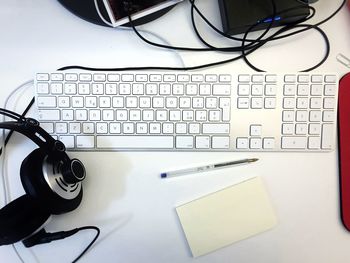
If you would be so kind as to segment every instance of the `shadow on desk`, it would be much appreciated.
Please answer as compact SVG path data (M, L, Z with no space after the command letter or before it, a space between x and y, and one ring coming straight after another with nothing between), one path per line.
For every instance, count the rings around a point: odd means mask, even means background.
M81 204L77 211L79 218L90 218L108 211L109 207L111 203L120 199L125 195L126 187L126 178L131 168L131 164L127 158L121 154L117 153L71 153L70 156L77 156L84 164L87 172L87 176L83 187L83 199Z

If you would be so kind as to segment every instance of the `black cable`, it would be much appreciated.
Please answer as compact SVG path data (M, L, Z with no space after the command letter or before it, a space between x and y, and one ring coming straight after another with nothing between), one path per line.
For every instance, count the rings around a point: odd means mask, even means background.
M258 45L258 44L269 31L271 28L274 22L274 18L276 15L276 7L274 2L272 3L273 5L273 14L271 22L269 22L267 28L263 30L261 35L255 39L252 40L250 39L245 42L252 42L246 45L241 44L241 48L237 47L216 47L210 44L205 40L204 39L199 32L198 28L197 28L194 16L194 9L196 8L195 4L195 0L188 0L191 4L191 20L193 28L199 40L205 45L210 48L214 51L231 52L239 51L242 52L245 50L251 49ZM271 19L271 16L269 16L264 18L260 21L255 24L258 25L262 23L267 19ZM234 40L242 41L244 39L236 38ZM212 28L218 29L216 28L211 24ZM200 14L204 17L202 13Z
M325 41L326 47L326 51L324 56L321 61L312 67L311 67L300 72L307 72L312 70L318 67L324 63L328 57L330 52L330 43L328 38L324 31L320 28L318 26L305 24L299 24L304 20L300 20L293 23L290 23L284 26L267 38L262 40L259 46L254 48L255 50L266 44L268 41L284 38L288 35L293 35L297 32L304 32L303 30L295 31L289 34L283 35L278 38L277 37L283 33L294 29L299 27L304 28L307 30L314 29L318 31L321 35ZM260 69L255 66L249 61L247 57L247 53L243 50L242 51L243 58L246 64L254 70L258 72L264 72L264 70ZM243 37L242 42L242 46L246 45L245 44L245 40L250 32L259 24L256 24L248 28ZM273 8L272 23L273 23L276 16L275 0L271 0ZM315 8L312 8L313 14L308 17L312 17L315 12Z
M83 250L79 256L75 258L72 262L77 262L88 250L95 242L97 239L100 233L100 229L98 227L94 226L85 226L66 231L52 232L46 232L45 229L42 229L38 232L22 241L25 247L29 248L40 244L46 244L52 242L52 241L61 240L74 235L83 230L95 230L96 234L92 241L89 243L87 247Z
M254 40L247 38L247 31L243 39L236 38L233 40L242 40L241 48L237 47L221 48L212 46L204 40L200 35L195 24L193 16L193 9L203 18L205 18L205 22L216 31L222 33L225 37L225 34L213 26L198 9L195 5L195 0L189 0L191 7L191 16L192 22L195 32L200 40L208 47L196 51L217 51L232 52L241 51L243 56L239 56L231 60L232 59L207 64L202 67L195 67L183 68L184 70L197 69L209 66L218 65L233 61L237 59L242 58L247 61L246 57L249 53L245 50L255 51L256 50L268 42L273 40L277 40L301 33L311 29L315 29L321 33L326 43L326 53L323 59L313 67L301 71L308 71L317 67L324 63L329 54L329 41L327 37L321 29L316 29L318 25L321 25L336 15L345 4L346 0L343 1L340 7L335 10L330 16L314 25L302 26L295 26L298 24L312 18L315 13L315 9L308 5L300 7L290 8L276 13L274 0L271 1L274 7L274 11L272 16L266 17L272 19L264 33ZM303 29L282 35L280 33L287 31L287 30L279 31L275 34L264 39L263 38L272 26L272 25L277 14L281 14L298 9L302 9L306 8L312 12L308 17L288 25L294 25L289 29L287 25L288 31L298 27L304 27ZM149 44L157 47L181 50L185 50L188 48L170 46L156 43L149 40L142 36L137 30L132 21L129 9L131 5L126 5L126 10L128 13L129 23L136 34L140 39ZM248 62L248 66L255 70L262 71ZM247 45L245 45L245 42L252 42ZM169 69L180 69L178 68L166 68ZM193 52L196 49L190 48ZM265 20L265 19L257 23L258 24ZM155 68L158 69L165 69L163 68ZM128 4L128 1L124 2ZM254 28L257 25L253 25Z
M12 112L6 109L2 108L0 108L0 114L13 119L17 121L19 121L21 119L21 115L15 112Z
M266 39L254 40L249 40L246 36L245 42L252 42L244 47L249 47L249 51L243 50L244 54L238 56L233 58L200 65L188 67L160 67L150 66L140 67L106 68L102 68L88 67L75 65L62 67L58 70L81 69L81 70L98 71L121 71L144 70L195 70L219 65L231 62L243 58L249 54L256 50L268 42L268 41L281 39L286 37L300 33L313 28L313 25L300 30L283 35L278 36L276 35L271 36ZM142 40L151 45L157 46L162 48L166 48L173 49L179 48L182 50L191 49L189 50L193 51L198 48L177 47L164 45L152 42L143 37L137 30L129 14L129 22L134 31ZM346 2L346 0L343 0L341 6L334 11L330 16L323 20L317 23L316 26L320 25L324 23L333 17L339 12ZM305 8L308 8L312 11L310 15L304 20L297 21L297 23L307 20L314 16L315 10L313 7L306 5ZM204 16L193 3L194 0L189 0L194 6L193 8L201 17ZM215 27L208 21L210 20L206 19L206 23L212 27ZM210 47L199 51L211 51ZM324 62L323 60L312 68L315 68ZM131 8L128 6L128 2L127 0L123 3L126 4L126 8ZM125 10L130 14L130 9ZM304 8L303 6L298 8ZM258 44L254 43L258 41ZM253 46L252 44L256 44ZM242 48L240 51L242 52ZM215 30L219 31L218 29Z
M95 242L99 236L100 234L100 229L98 227L94 226L84 226L86 227L81 227L77 228L78 232L84 230L95 230L97 232L94 238L93 239L80 255L73 260L72 263L74 263L78 261L89 249Z
M212 46L207 45L207 48L192 47L188 47L172 46L153 42L144 37L136 28L136 26L133 21L131 15L132 9L130 9L132 4L131 5L129 1L124 1L124 6L125 10L127 13L129 21L128 21L131 27L135 33L141 40L150 45L160 48L182 51L198 51L202 52L213 51L239 52L240 52L245 48L250 48L251 45L258 42L255 38L255 40L250 40L254 43L247 45L247 47L240 47L242 46L235 47L219 48ZM194 0L189 0L191 4L191 9L193 9L194 4ZM259 37L261 38L267 33L264 33ZM193 19L193 11L191 11L191 16ZM270 29L268 28L266 31L266 32Z
M312 25L299 25L300 23L308 20L312 18L316 11L312 6L306 5L302 7L296 7L276 12L276 8L275 1L271 0L272 8L272 15L261 20L261 21L250 27L248 29L245 33L242 39L242 52L243 58L247 65L256 71L260 72L264 71L255 66L248 60L246 51L248 46L252 44L245 45L245 42L251 41L247 37L250 32L263 21L267 19L271 20L269 24L265 30L255 41L260 43L257 45L255 45L249 53L253 52L267 43L267 42L275 40L280 39L293 35L298 34L307 30L314 29L318 31L324 39L326 44L326 51L324 56L321 61L312 67L300 71L303 72L310 71L318 67L324 63L329 56L330 46L329 40L326 34L318 26ZM263 37L269 30L272 26L275 21L275 17L276 17L294 10L306 8L311 11L310 15L307 17L294 22L288 24L283 27L274 34L263 39ZM191 9L191 14L192 24L194 29L197 36L202 42L204 44L210 47L216 48L206 42L201 36L195 24L193 13L194 7L202 18L205 18L195 5L195 0L189 0L192 6ZM280 35L284 32L294 29L299 27L304 27L305 29L297 31L288 34ZM206 23L210 25L214 29L218 32L218 30L206 19ZM229 51L229 48L220 48L216 50L223 51ZM324 22L324 20L318 23L319 24ZM334 12L333 14L330 16L334 16ZM340 9L338 8L336 12Z
M238 41L242 41L244 39L233 36L231 36L225 33L214 26L203 14L197 7L196 5L192 5L197 14L201 17L203 21L215 31L226 38ZM314 9L312 6L306 5L302 7L294 7L283 10L280 11L276 13L276 15L280 15L285 14L291 11L299 10L304 8L308 9L313 12L308 16L308 17L300 19L300 20L296 22L302 22L306 21L310 19L314 16L315 12L315 7ZM271 39L272 40L276 40L282 38L287 37L287 35L282 36ZM248 38L244 41L249 42L254 42L257 40L255 39L248 39ZM271 19L271 15L260 20L263 21L269 18ZM333 16L342 8L338 8L336 12L331 15ZM299 31L294 32L299 34ZM322 23L324 21L322 21L318 23ZM194 0L190 0L188 1L192 1ZM262 22L258 22L258 24L260 23Z
M327 59L329 57L330 51L330 43L328 38L324 31L320 28L316 26L312 25L294 25L293 29L294 28L299 27L306 27L310 29L314 29L318 31L324 39L325 41L326 47L326 51L321 61L315 65L311 67L300 71L301 72L307 72L315 69L322 65ZM255 71L260 72L264 72L264 70L260 69L255 66L249 61L247 57L248 53L244 53L244 50L243 53L243 58L247 65L255 70ZM283 28L276 32L276 34L290 29L286 27L283 27ZM262 43L261 46L265 44L266 43Z

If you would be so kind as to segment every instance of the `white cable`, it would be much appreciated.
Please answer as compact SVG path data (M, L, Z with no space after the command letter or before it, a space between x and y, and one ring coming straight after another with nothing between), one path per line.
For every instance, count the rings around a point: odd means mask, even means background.
M113 26L113 24L106 20L103 16L100 10L97 1L99 0L94 0L95 7L98 15L101 20L107 25L116 29L126 30L128 31L132 31L133 29L129 27L122 26L116 27ZM152 32L145 30L141 29L143 30L138 30L138 31L149 35L159 39L161 41L166 45L172 46L171 45L171 43L165 39L153 32ZM179 53L175 50L169 50L174 53L175 53L178 58L179 58L181 65L181 67L186 67L183 59Z
M8 176L7 172L5 172L6 161L5 156L5 140L6 134L4 129L2 132L1 148L2 146L2 153L0 157L1 169L1 175L3 184L2 184L4 196L5 205L7 205L11 199L10 195L9 186ZM27 86L33 86L34 81L30 80L23 83L11 92L5 100L4 105L5 110L9 101L12 96L17 92L23 88L27 89ZM15 244L12 244L12 247L19 260L23 263L25 263L19 252L16 247ZM5 121L5 116L3 116L1 121ZM16 108L16 103L15 106Z
M6 164L5 159L5 151L6 153L5 145L5 141L6 133L4 129L2 132L2 146L1 165L2 169L1 173L2 177L4 194L5 200L5 205L9 204L10 199L10 195L8 177L6 172L5 174L5 168ZM8 105L8 103L11 97L17 92L23 88L30 85L32 86L34 82L33 80L30 80L23 83L11 92L5 100L4 104L4 108L6 109ZM3 123L5 120L5 116L3 116L2 119Z

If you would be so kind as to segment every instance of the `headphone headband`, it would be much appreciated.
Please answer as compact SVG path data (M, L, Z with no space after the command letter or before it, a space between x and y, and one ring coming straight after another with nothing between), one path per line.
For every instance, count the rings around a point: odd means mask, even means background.
M6 129L10 130L15 131L24 135L30 139L39 146L40 149L48 156L53 158L58 161L62 161L61 171L64 177L68 183L74 183L83 180L85 177L85 169L83 165L79 160L75 159L70 159L65 151L66 149L64 144L60 141L55 139L47 132L42 128L40 126L38 121L34 119L30 118L26 118L16 113L6 109L0 108L0 115L4 115L13 119L15 119L15 121L0 122L0 129Z
M42 128L40 126L38 121L34 119L30 118L26 118L21 116L16 113L0 108L0 114L10 117L17 121L12 121L0 122L0 129L6 129L15 131L24 135L30 139L35 143L46 153L50 156L54 155L63 161L68 161L70 160L68 156L65 152L66 149L64 145L61 141L55 139L50 135Z

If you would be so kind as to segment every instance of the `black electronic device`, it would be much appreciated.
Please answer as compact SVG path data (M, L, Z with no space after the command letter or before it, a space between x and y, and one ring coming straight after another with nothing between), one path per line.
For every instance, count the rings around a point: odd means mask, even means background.
M36 143L39 147L30 153L23 161L20 168L20 176L25 194L16 199L8 204L0 210L0 245L6 245L21 241L27 246L35 245L35 242L24 242L39 232L43 237L43 225L50 219L51 215L55 215L69 212L78 207L81 202L83 193L82 182L86 175L84 165L77 159L70 159L66 153L64 144L50 136L45 130L40 127L39 122L31 118L26 118L14 112L0 108L0 115L4 115L13 119L13 121L0 122L0 129L5 129L14 131L24 135ZM60 239L67 236L62 235L55 235L56 239ZM38 239L38 243L43 242Z
M58 0L62 5L76 15L84 19L85 20L99 25L108 26L102 21L97 12L94 0ZM160 17L172 9L173 6L163 9L151 14L133 21L135 25L139 25L147 23L156 19ZM109 20L106 10L104 6L103 0L96 0L102 15L106 20ZM122 26L129 26L129 24L126 24Z
M273 2L270 0L219 0L219 5L223 27L223 31L227 34L232 35L243 33L249 30L254 31L266 28L271 24L274 12L273 11ZM274 18L273 27L295 22L302 20L310 14L307 3L296 0L275 0L276 14Z

